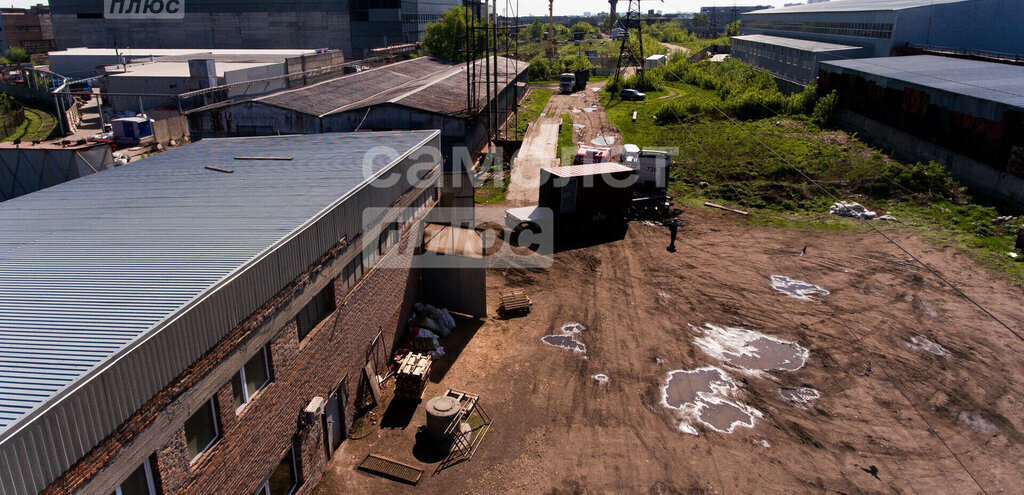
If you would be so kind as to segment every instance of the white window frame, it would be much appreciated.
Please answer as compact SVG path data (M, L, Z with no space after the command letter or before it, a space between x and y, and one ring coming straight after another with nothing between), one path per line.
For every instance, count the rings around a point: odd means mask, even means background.
M295 455L295 450L293 446L288 451L291 461L294 483L287 495L293 495L300 486ZM269 482L269 476L257 489L254 495L262 494L263 495L270 495Z
M148 457L143 463L144 470L146 478L148 491L150 495L157 495L152 469ZM123 495L121 486L127 479L120 482L114 491L114 495Z
M272 375L268 358L267 347L265 346L261 348L262 355L267 377L266 381L250 396L246 387L245 364L240 367L238 373L240 380L240 386L243 399L242 404L235 409L236 415L241 413L247 406L271 381Z
M219 427L219 421L216 404L212 396L207 402L210 406L210 410L213 421L214 432L214 436L208 444L206 445L191 459L190 463L193 463L200 459L220 438L221 434Z

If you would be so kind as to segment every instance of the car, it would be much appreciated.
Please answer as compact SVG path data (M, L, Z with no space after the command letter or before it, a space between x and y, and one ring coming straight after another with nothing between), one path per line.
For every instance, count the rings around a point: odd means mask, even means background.
M620 99L628 101L643 101L646 97L645 93L640 92L634 89L625 89L620 92Z

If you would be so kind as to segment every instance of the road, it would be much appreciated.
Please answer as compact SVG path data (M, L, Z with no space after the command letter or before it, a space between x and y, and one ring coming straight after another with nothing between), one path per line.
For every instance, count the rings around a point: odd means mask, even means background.
M561 120L559 115L540 117L530 124L522 145L512 165L510 181L506 197L507 201L516 206L532 205L537 203L539 196L539 186L540 168L558 166L558 159L556 153L559 129ZM545 110L551 105L550 101Z

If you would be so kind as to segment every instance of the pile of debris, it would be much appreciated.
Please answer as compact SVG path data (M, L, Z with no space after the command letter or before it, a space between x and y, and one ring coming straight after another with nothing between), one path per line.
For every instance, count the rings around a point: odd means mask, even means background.
M876 212L868 210L865 207L858 203L852 202L841 201L833 204L830 208L830 213L842 216L864 219L873 219L877 216Z
M455 328L455 321L446 308L439 309L425 303L415 303L413 316L408 323L408 336L407 348L414 351L426 353L435 360L446 354L439 342L439 338L447 337Z

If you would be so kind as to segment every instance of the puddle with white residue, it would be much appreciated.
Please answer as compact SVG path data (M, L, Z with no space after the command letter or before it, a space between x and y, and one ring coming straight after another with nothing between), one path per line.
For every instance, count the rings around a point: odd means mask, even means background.
M592 377L600 384L607 384L610 380L608 376L604 374L596 374Z
M923 350L937 356L947 356L950 352L939 344L931 340L924 336L918 335L912 335L909 340L903 343L905 347L916 350Z
M588 113L593 112L595 109L592 107L587 107L589 108L585 108L582 110Z
M779 392L782 397L787 400L792 402L801 407L807 407L811 406L814 400L820 398L820 394L816 389L805 387L800 388L781 388Z
M615 136L602 136L594 139L591 142L596 145L601 146L612 146L615 142Z
M571 351L585 353L586 351L586 345L577 340L571 335L549 335L542 337L542 341L549 345L560 347Z
M665 384L662 388L662 406L679 411L681 421L679 425L680 430L694 435L699 434L694 424L699 423L713 430L723 433L732 433L736 427L753 428L756 418L763 415L757 410L728 398L738 388L731 378L721 369L714 367L705 367L692 370L676 370L668 373Z
M577 130L581 130L585 129L586 125L584 124L573 124L573 128Z
M771 284L773 288L790 296L799 299L809 301L813 300L810 296L815 294L826 295L830 295L829 291L810 283L791 279L785 276L777 275L771 275Z
M809 356L809 351L798 344L755 331L736 327L721 327L707 323L701 327L690 326L693 330L702 334L693 339L694 344L705 353L733 366L749 371L763 371L772 370L795 371L803 367Z
M571 109L572 113L581 113L581 110L576 108L573 108Z
M561 327L561 331L564 333L579 333L585 329L584 325L580 323L575 322L571 322L566 324Z

